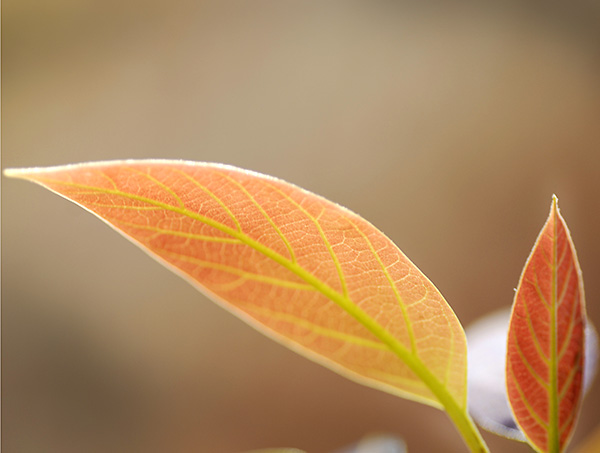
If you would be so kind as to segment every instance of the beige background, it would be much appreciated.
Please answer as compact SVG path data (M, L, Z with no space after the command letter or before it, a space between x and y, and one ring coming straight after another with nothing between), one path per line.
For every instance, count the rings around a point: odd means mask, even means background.
M536 8L502 2L484 8L479 2L418 6L395 2L264 2L93 0L4 0L2 21L3 83L3 166L40 166L92 160L159 157L224 162L284 178L353 209L385 231L438 286L465 325L493 309L509 304L523 264L548 212L551 194L556 193L574 236L584 273L590 318L600 327L600 5L593 0L569 2L563 10L544 1ZM270 446L296 446L312 452L329 452L373 432L389 432L406 438L411 452L466 451L444 413L354 384L274 344L209 301L81 209L33 185L2 178L2 287L3 445L6 452L235 452ZM574 441L579 443L600 419L600 386L597 382L585 403ZM529 448L485 434L494 451L527 452Z

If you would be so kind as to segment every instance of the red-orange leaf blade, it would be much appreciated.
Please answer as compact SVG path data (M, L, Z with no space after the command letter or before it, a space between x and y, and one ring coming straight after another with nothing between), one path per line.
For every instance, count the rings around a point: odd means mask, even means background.
M253 326L297 351L355 380L390 392L435 406L454 406L456 411L466 411L466 345L463 330L453 312L433 285L390 240L364 219L335 204L283 181L227 166L186 162L160 161L123 161L19 171L10 174L39 183L94 213Z
M516 420L529 441L539 452L562 452L571 435L578 413L581 396L584 348L585 313L583 283L575 249L565 222L558 209L556 197L554 196L549 216L525 265L515 297L508 336L506 379L509 400Z

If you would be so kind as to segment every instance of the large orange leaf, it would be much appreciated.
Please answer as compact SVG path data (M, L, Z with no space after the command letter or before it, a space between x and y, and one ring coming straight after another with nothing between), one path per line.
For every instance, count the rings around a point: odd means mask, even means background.
M506 377L509 400L517 422L532 446L538 451L547 452L563 451L571 435L578 414L582 391L582 381L584 358L584 345L585 313L583 283L575 249L565 222L558 209L556 196L552 203L549 217L544 226L525 265L517 290L511 316L508 339Z
M466 415L466 345L464 333L454 313L434 286L385 235L359 216L333 203L281 180L222 165L174 161L118 161L37 169L9 170L7 175L34 181L91 211L245 321L294 350L354 380L411 399Z

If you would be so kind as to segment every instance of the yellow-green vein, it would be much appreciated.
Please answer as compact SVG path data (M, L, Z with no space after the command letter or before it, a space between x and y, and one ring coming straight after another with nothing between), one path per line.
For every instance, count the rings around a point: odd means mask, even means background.
M171 169L185 178L205 193L220 205L225 212L229 216L236 226L237 231L242 232L241 226L235 215L232 212L225 203L206 187L198 182L198 181L188 174L180 170L176 169Z
M138 174L152 182L169 194L175 199L177 203L181 208L185 208L185 204L177 194L168 186L159 180L150 175L150 168L147 168L147 171L145 172L129 167L126 167L131 171Z
M295 207L303 213L315 226L328 252L334 263L338 275L344 296L348 298L348 290L344 273L336 253L334 251L332 246L320 224L319 219L324 212L323 208L320 212L318 218L314 216L310 213L294 199L275 186L267 183L267 185L277 192Z
M290 255L292 262L296 262L296 257L294 251L289 242L285 236L260 204L256 200L247 190L244 186L237 181L230 177L226 174L220 172L220 175L236 186L251 202L261 213L275 231L280 238L282 240Z
M534 346L539 356L547 366L549 362L549 358L545 354L539 342L539 340L531 322L531 317L529 313L529 309L526 301L523 300L522 304L526 313L524 318L526 322L527 327L533 341Z
M554 197L551 215L554 217L552 224L553 231L552 238L551 297L550 324L550 363L549 382L550 386L549 393L549 402L548 453L560 452L560 444L558 394L558 370L557 355L558 351L557 342L557 306L558 284L557 272L558 256L558 218L556 210L556 200Z
M576 364L576 365L569 368L569 373L562 387L558 396L558 400L559 402L563 400L573 381L575 377L581 370L579 363Z
M566 429L568 429L573 422L578 412L577 410L570 410L568 414L567 418L559 429L560 434L562 437L562 435Z
M393 292L402 314L403 318L409 337L411 345L411 353L417 358L418 353L415 336L408 314L407 309L400 295L396 285L373 245L367 236L351 219L347 219L350 224L361 236L368 246L371 252L377 261Z
M203 260L186 255L161 248L155 248L155 250L160 250L160 252L176 258L176 259L196 265L200 267L212 269L232 274L243 278L261 283L264 283L285 288L310 291L314 291L314 288L310 285L277 278L242 270L236 267L226 265L219 263Z
M104 207L114 209L137 210L144 211L142 210L151 211L161 211L165 209L161 207L151 206L144 206L122 205L118 205L105 203L87 202L86 200L86 204L98 207ZM81 194L80 191L76 193Z
M359 346L373 349L389 351L388 347L382 343L370 340L350 334L334 330L321 326L302 318L300 318L291 314L274 311L266 308L246 303L245 307L250 311L267 316L271 319L283 321L296 325L307 330L313 331L314 333L334 339L338 339L351 344Z
M532 281L526 278L525 282L533 286L541 302L543 303L547 310L550 310L551 308L550 302L547 301L539 285L537 269L534 262L531 263L532 268L532 272L534 276L535 281Z
M104 172L100 171L101 170L96 170L95 173L99 175L101 177L105 179L110 183L113 188L114 189L118 189L116 182Z
M529 372L538 382L542 386L547 393L548 389L548 382L541 377L531 365L524 355L517 336L515 336L515 341L514 343L517 350L519 356Z
M574 320L576 312L577 312L578 304L579 288L576 289L575 303L572 304L571 309L569 315L568 325L568 329L562 344L558 353L558 361L560 361L566 352L569 343L572 337L575 324Z
M567 276L565 282L564 280L563 285L559 295L558 296L556 307L558 309L562 304L565 299L566 294L569 288L569 283L574 269L574 265L572 261L570 261L568 271L566 272Z
M538 415L530 404L519 383L514 373L513 369L512 364L509 364L509 368L511 375L513 379L512 380L523 403L528 412L535 421L537 423L546 430L548 429L548 424L541 419L539 415Z
M114 223L128 226L137 229L152 231L160 234L164 234L207 242L237 244L244 244L238 239L227 237L218 237L185 232L161 228L148 225L143 225L132 222L124 221L120 219L104 216L109 220Z

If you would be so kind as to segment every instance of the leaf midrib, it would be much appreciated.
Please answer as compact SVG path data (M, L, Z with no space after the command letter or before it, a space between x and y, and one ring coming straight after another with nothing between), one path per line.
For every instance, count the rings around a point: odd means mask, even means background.
M553 199L552 212L552 270L550 323L551 328L550 337L550 371L549 375L550 379L549 400L549 414L548 451L552 453L560 451L560 436L558 398L558 383L557 342L557 293L558 277L557 277L559 261L558 258L558 224L559 220L556 210L556 201Z

